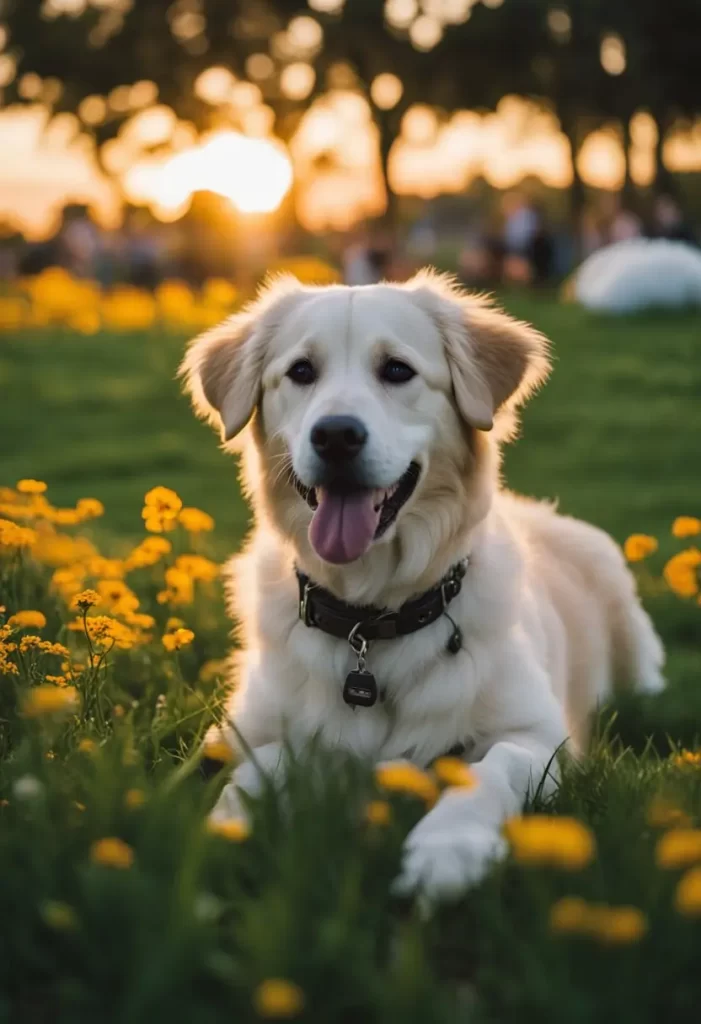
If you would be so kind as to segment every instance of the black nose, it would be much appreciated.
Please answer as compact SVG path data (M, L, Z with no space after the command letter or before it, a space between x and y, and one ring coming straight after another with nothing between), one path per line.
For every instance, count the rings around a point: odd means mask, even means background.
M357 456L367 440L367 431L361 421L352 416L344 415L329 415L321 418L313 427L311 433L311 443L316 452L325 462L347 462Z

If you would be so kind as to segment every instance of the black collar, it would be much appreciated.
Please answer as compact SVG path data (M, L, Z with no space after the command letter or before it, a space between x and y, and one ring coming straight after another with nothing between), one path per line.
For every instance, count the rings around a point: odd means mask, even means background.
M395 612L373 606L355 606L339 600L299 570L295 569L299 586L299 617L307 626L317 628L328 634L352 642L357 638L367 643L380 639L385 640L414 633L438 620L447 610L448 605L460 593L468 562L467 557L454 565L436 586L405 603ZM458 650L461 642L458 629L454 626L457 636Z

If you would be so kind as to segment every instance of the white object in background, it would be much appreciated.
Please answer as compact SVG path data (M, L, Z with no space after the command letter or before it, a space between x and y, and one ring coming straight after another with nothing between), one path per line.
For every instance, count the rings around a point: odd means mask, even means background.
M693 306L701 307L701 251L685 242L642 239L638 238L613 244L595 252L584 261L575 273L574 292L576 300L590 310L620 314L630 313L653 308L683 308Z

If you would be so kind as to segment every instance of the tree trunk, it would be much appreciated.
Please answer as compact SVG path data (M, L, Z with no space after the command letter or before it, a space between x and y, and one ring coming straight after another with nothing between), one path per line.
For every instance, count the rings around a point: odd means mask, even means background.
M568 119L562 118L562 125L563 131L567 137L569 143L573 177L569 195L570 227L573 239L574 259L577 264L581 260L581 237L582 217L586 202L585 187L577 166L577 157L579 149L579 135L574 118Z
M624 115L621 120L622 132L622 143L624 155L624 168L625 168L622 192L624 206L631 211L636 212L638 204L638 194L631 173L631 150L632 142L630 128L630 116Z

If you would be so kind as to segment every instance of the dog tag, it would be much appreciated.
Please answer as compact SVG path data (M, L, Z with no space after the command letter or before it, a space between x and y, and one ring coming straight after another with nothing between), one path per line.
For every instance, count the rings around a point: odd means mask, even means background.
M371 707L376 703L378 696L378 690L375 678L370 672L356 670L349 673L346 679L343 691L343 700L349 705L355 707Z

